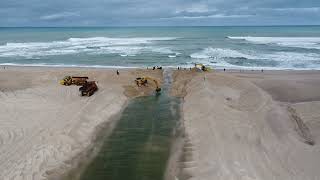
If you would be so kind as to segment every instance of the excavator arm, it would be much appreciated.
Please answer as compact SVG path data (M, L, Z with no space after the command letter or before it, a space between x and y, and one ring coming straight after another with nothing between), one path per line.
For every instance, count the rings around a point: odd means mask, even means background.
M147 76L145 77L144 78L144 79L149 80L154 82L156 86L156 92L160 92L161 90L160 85L159 87L159 82L157 80Z
M156 79L146 76L142 77L140 77L136 78L136 82L138 86L144 85L148 83L148 81L154 82L154 83L156 86L156 92L160 92L161 90L159 83Z

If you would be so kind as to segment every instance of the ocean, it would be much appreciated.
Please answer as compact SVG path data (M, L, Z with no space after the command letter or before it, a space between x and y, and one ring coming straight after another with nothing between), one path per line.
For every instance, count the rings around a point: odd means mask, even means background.
M301 70L320 69L320 26L269 26L267 27L101 27L47 28L0 28L0 65L39 66L83 67L120 68L161 66L170 67L190 67L197 63L202 63L214 68L257 69L294 69Z

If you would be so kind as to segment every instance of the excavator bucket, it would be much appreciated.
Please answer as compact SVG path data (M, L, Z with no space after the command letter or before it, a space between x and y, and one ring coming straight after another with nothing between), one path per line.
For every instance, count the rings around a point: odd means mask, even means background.
M64 86L65 82L64 80L60 80L59 82L62 86L63 84Z
M151 80L150 81L155 83L156 87L155 91L158 92L162 91L161 90L161 88L159 86L159 82L155 79L151 77L145 76L143 77L137 77L135 81L138 87L142 86L143 85L145 86L149 81L147 80Z
M60 82L61 85L69 86L72 85L82 86L83 85L87 82L88 77L82 77L72 76L74 77L69 76L65 76Z

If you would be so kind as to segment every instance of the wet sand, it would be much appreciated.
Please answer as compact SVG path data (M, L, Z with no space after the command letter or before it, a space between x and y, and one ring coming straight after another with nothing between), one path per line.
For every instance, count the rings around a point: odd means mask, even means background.
M148 75L161 79L162 75L162 71L120 69L120 76L116 76L116 70L108 69L43 68L29 67L9 67L0 71L0 173L0 179L46 179L49 177L57 177L72 168L73 163L71 161L90 146L95 137L97 128L102 124L111 123L117 119L112 118L123 109L129 98L137 96L146 95L153 91L153 87L143 87L142 90L136 87L134 80L137 76L144 75ZM62 86L57 82L66 75L81 76L89 76L89 79L97 81L99 89L92 97L79 97L78 86Z
M176 71L175 76L175 83L171 94L184 97L183 112L186 137L184 141L183 152L177 167L181 170L177 176L179 180L186 179L198 180L209 179L311 179L320 179L319 167L320 163L320 125L319 101L320 91L320 71L271 71L262 73L258 71L252 72L221 72L201 73L186 71Z

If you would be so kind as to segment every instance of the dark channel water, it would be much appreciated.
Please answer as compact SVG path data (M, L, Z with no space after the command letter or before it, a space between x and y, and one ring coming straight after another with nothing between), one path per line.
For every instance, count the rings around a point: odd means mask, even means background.
M167 163L170 153L170 149L173 139L173 132L180 118L180 99L168 96L167 92L170 85L170 72L165 72L165 82L161 94L144 97L139 97L132 100L123 112L119 121L110 136L105 138L102 146L98 154L86 168L79 179L86 180L163 180Z

